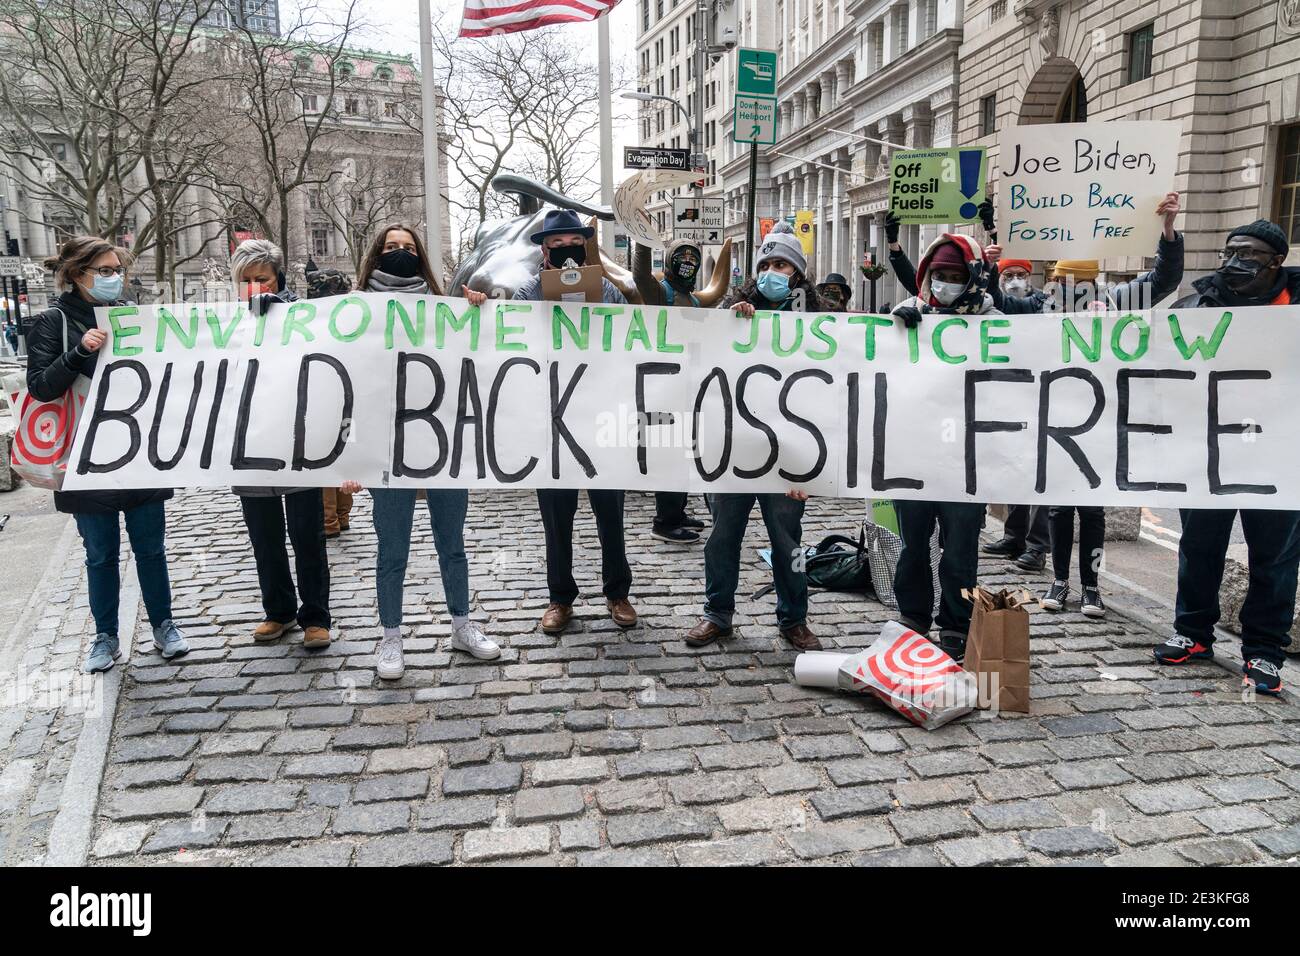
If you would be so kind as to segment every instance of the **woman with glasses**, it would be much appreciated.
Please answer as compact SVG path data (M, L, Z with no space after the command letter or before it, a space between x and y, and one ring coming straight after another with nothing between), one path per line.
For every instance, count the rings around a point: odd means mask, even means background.
M152 629L154 646L166 660L188 652L189 646L172 619L171 594L164 539L165 521L163 502L173 495L170 489L55 491L56 510L73 515L85 549L89 602L97 634L82 669L87 673L108 670L120 655L118 627L120 582L119 575L120 527L124 522L134 556L141 593ZM108 335L96 326L94 308L122 303L128 253L97 236L77 236L64 241L57 255L44 260L62 291L50 307L35 317L28 335L28 391L37 401L54 402L66 395L82 377L91 378Z
M382 637L376 656L376 673L384 680L400 679L404 672L402 631L404 583L409 557L414 511L421 492L415 489L372 487L373 521L378 540L377 591ZM443 587L451 617L451 647L481 659L496 659L502 651L470 617L468 561L464 549L464 527L468 506L468 489L453 489L427 489L422 493L427 503ZM395 223L380 229L364 257L357 277L357 289L388 294L443 295L433 274L424 245L415 228ZM362 490L358 482L344 482L341 490L351 494Z

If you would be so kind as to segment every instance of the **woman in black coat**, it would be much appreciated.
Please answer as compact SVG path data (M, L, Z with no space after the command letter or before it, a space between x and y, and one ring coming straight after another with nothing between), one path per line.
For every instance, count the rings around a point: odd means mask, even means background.
M120 523L124 521L134 556L144 603L152 626L155 647L168 660L190 649L172 619L171 592L166 558L164 501L172 496L172 490L146 489L54 492L56 510L74 515L85 549L90 608L96 625L96 637L83 668L86 673L108 670L120 655L118 630ZM68 240L44 264L55 272L56 283L63 291L49 308L35 317L28 338L28 392L40 402L57 401L73 388L80 376L93 377L99 350L106 344L107 334L96 326L94 308L121 303L125 284L127 253L98 236L77 236Z

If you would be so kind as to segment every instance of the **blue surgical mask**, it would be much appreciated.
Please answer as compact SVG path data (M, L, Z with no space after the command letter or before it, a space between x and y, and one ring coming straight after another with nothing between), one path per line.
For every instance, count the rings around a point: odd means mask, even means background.
M789 277L784 274L769 269L759 274L757 281L757 289L769 302L782 303L789 297L790 291Z
M124 277L120 274L110 276L95 275L90 291L93 298L102 303L112 303L120 300L124 286Z

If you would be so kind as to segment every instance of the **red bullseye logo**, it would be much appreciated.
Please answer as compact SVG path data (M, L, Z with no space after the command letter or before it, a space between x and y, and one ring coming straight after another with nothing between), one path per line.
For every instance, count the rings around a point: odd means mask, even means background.
M83 396L76 396L74 401L62 401L55 403L41 403L27 394L22 396L20 411L21 426L15 434L11 457L15 464L48 465L56 463L65 456L76 428L77 415L84 401ZM18 404L19 394L11 395L11 401Z
M882 653L871 656L867 663L872 675L879 684L891 692L902 688L906 696L917 697L942 685L944 677L961 671L960 666L938 647L917 633L909 632L884 649Z

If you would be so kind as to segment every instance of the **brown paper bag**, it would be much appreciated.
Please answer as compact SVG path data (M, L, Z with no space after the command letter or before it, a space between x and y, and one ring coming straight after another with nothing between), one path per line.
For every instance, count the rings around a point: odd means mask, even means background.
M1024 606L1032 599L1027 593L991 592L979 587L964 593L974 604L965 657L965 669L977 676L980 708L1025 713L1029 712L1030 658L1029 613Z

